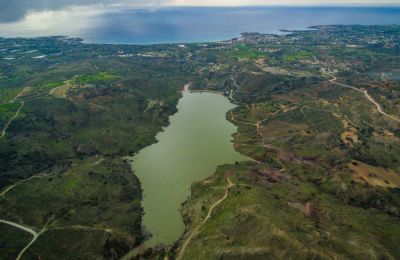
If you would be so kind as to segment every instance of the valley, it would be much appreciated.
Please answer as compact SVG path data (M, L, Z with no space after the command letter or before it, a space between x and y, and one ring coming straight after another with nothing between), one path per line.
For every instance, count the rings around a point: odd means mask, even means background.
M132 259L245 259L290 258L399 259L400 218L400 90L399 86L400 30L399 25L361 26L331 25L277 35L249 33L228 41L205 43L137 45L83 43L80 39L64 37L0 38L0 83L0 259L70 259L77 255L85 259L120 259L133 250ZM172 180L165 189L154 188L153 193L169 203L151 202L155 219L163 217L163 205L174 209L174 217L182 226L167 243L152 242L146 218L149 184L158 174L166 174L165 181ZM174 119L191 111L186 130L176 130ZM171 205L167 193L182 190L180 198ZM193 152L190 163L184 169L178 159ZM205 158L211 165L207 169L195 165L196 158ZM147 165L131 159L148 153ZM169 133L170 129L175 129L166 147L161 137ZM185 141L187 152L179 153L180 141ZM145 170L158 166L153 176ZM192 93L181 92L189 83ZM225 129L221 135L211 138L219 129ZM219 140L227 150L219 150Z

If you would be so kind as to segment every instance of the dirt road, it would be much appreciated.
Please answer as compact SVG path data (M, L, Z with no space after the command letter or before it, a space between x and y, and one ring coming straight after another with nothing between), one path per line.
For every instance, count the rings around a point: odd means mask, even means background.
M0 193L0 197L4 196L5 194L20 184L21 184L27 181L32 179L45 177L49 175L47 174L36 174L38 175L34 175L26 179L20 181L12 185L11 185L5 189L5 190Z
M186 239L183 244L176 259L181 260L183 257L186 249L189 244L193 238L194 236L198 234L199 230L208 220L211 216L213 210L227 198L230 190L233 186L234 185L231 181L229 177L225 178L227 179L228 184L226 188L225 187L225 192L222 198L220 199L211 206L206 216L202 222L197 226L195 227L191 233Z
M185 84L183 88L182 92L189 92L189 89L192 83L187 83L189 84Z
M8 128L11 124L14 119L18 116L25 103L24 101L21 101L21 105L20 106L13 117L8 120L10 121L8 121L3 129L1 136L0 134L0 139L2 139L6 134L6 132Z
M1 223L13 226L26 232L30 233L33 237L29 244L24 247L19 253L16 259L17 260L19 260L26 251L37 239L42 233L46 231L46 229L47 223L45 226L39 233L32 229L28 227L14 222L1 219L0 218L0 223Z
M384 112L380 104L373 99L373 97L368 94L367 90L363 89L361 89L348 85L337 82L336 83L337 77L333 75L328 73L323 70L323 73L333 78L328 81L330 82L337 85L345 87L350 88L358 92L363 93L366 98L374 105L378 112L384 116L400 123L400 119L388 114Z
M34 236L38 235L37 234L37 232L30 228L19 224L14 222L1 219L0 218L0 223L7 224L15 227L25 231L33 235Z

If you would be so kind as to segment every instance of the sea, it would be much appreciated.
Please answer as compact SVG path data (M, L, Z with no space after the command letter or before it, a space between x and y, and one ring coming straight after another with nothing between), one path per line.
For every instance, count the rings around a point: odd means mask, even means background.
M128 44L186 43L195 42L207 42L225 40L237 37L243 32L284 33L280 30L302 30L314 25L377 25L400 24L400 6L274 6L252 7L190 7L138 8L126 6L72 6L61 9L53 10L30 11L16 21L0 22L0 37L28 37L61 35L81 38L87 43Z

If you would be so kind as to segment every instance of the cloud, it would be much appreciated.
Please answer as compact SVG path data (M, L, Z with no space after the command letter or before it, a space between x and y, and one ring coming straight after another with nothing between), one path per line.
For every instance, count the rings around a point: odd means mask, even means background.
M110 8L94 8L91 6L71 6L56 10L34 11L30 11L21 19L15 22L0 23L0 31L4 37L17 37L23 35L31 36L32 37L48 35L58 35L62 32L61 34L74 36L74 32L87 28L91 23L91 19L103 13L110 12Z
M236 6L267 5L313 5L338 4L371 4L375 5L382 4L380 5L389 4L400 4L400 0L385 0L381 1L373 0L171 0L166 2L170 5L183 5L206 6Z
M141 6L156 5L161 5L168 1L160 0L121 0L117 1L113 0L0 0L0 22L14 22L23 18L31 11L39 11L60 10L70 6L79 6L102 5L106 5L125 4Z
M259 5L294 4L355 4L359 3L374 4L400 4L400 0L386 0L382 1L372 0L341 0L337 1L333 0L0 0L0 23L9 22L14 22L23 19L30 11L39 11L60 10L70 6L106 5L125 5L145 7L164 6L221 6L244 5Z

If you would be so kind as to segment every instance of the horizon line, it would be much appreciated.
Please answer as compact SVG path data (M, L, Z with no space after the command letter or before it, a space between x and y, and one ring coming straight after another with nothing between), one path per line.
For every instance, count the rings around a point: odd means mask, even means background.
M207 5L185 4L150 4L146 5L128 4L101 4L107 6L121 6L144 7L154 7L152 8L159 7L161 8L166 7L200 7L198 8L207 7L297 7L295 6L304 7L400 7L400 3L319 3L321 4L315 3L314 4L308 3L299 3L295 4L246 4L224 5Z

